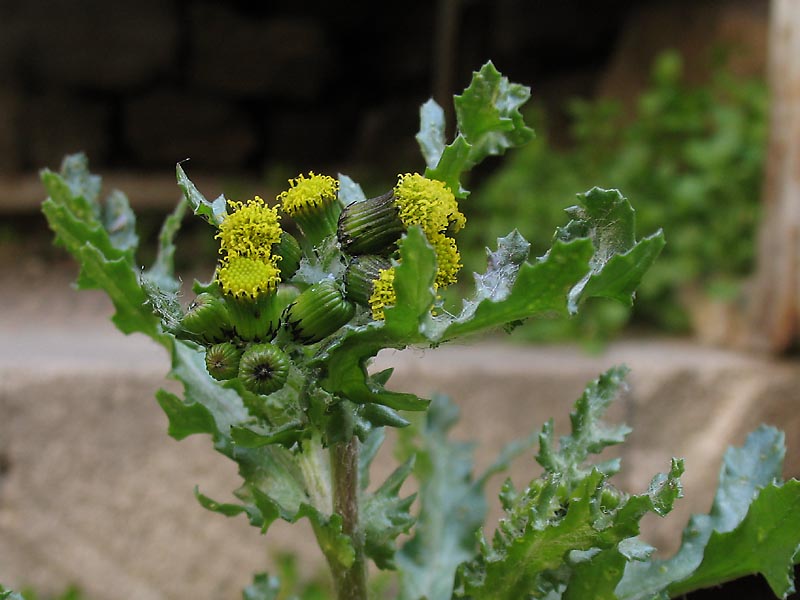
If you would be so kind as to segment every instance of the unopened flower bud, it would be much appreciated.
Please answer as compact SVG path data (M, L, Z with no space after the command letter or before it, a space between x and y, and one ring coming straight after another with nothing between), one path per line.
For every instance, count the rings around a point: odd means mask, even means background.
M361 201L354 202L345 207L340 215L337 230L337 235L343 251L351 255L372 254L386 254L392 252L395 248L395 244L406 230L404 223L400 218L394 199L394 193L390 191L384 195Z
M385 257L374 255L362 255L352 259L345 271L344 278L346 299L364 306L368 306L372 295L375 281L380 276L380 272L391 267L391 261Z
M310 287L301 293L287 308L284 314L284 321L295 339L303 343L315 343L330 335L345 324L353 317L355 310L354 305L346 299L336 283L330 279L326 279Z
M196 296L189 306L186 315L181 319L179 337L188 337L205 344L217 343L227 339L232 328L228 311L225 302L218 296L209 292L202 292Z
M290 364L288 356L278 347L271 344L255 344L248 347L242 355L239 364L238 376L244 387L253 393L265 395L273 393L281 389L287 381Z
M233 330L240 339L246 341L270 341L275 335L280 325L280 319L282 307L279 302L276 292L261 294L254 298L246 296L241 297L227 296L226 301Z
M272 254L281 257L277 264L280 274L280 279L285 282L294 275L299 267L300 261L302 257L302 251L296 238L288 233L282 231L280 241L272 247Z
M205 359L206 367L209 373L214 379L222 381L232 379L238 375L240 359L243 351L235 345L229 342L223 342L212 346L207 349Z

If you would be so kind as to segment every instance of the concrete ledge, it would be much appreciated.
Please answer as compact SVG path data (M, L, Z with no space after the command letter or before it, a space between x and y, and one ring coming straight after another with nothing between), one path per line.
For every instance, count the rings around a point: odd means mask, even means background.
M134 210L156 210L167 212L173 208L181 196L181 191L176 182L174 170L167 169L160 175L131 172L96 172L103 177L103 193L106 194L115 188L126 194ZM0 214L12 215L38 213L42 202L47 195L37 173L17 176L0 176ZM235 198L248 198L258 194L268 200L273 199L275 194L266 189L263 182L255 180L251 176L229 175L210 176L198 174L194 176L188 163L185 168L199 190L209 199L213 199L223 192ZM51 170L58 170L59 165L52 165Z
M192 497L195 484L215 499L228 500L239 482L234 466L213 451L207 438L196 436L178 443L165 435L167 421L152 397L169 367L164 352L143 336L124 337L105 321L107 309L99 299L95 309L76 310L71 320L42 318L33 328L22 317L0 320L0 338L14 341L0 351L0 453L5 470L0 478L0 580L9 585L35 584L42 591L60 591L70 582L78 583L90 598L153 600L201 598L235 599L254 571L265 569L275 552L288 548L302 553L309 572L323 565L305 523L295 529L278 522L265 539L242 518L228 519L204 511ZM800 371L797 362L771 360L701 347L681 340L641 341L613 343L602 355L588 355L573 347L516 347L497 342L380 354L374 367L397 367L389 386L427 395L436 390L452 395L462 409L462 420L455 430L455 437L479 439L478 468L488 465L505 442L537 430L547 418L555 417L557 431L566 431L570 407L587 382L612 365L625 363L631 367L630 386L609 416L635 427L628 443L620 450L625 471L617 484L630 491L643 491L654 473L667 469L671 455L687 458L686 497L669 518L647 520L646 538L667 551L674 548L689 512L707 511L725 446L743 442L746 433L762 422L774 424L787 433L787 475L800 474ZM521 486L540 471L530 455L516 461L510 475ZM379 455L373 480L378 484L393 466L388 449ZM500 515L498 503L492 500L490 524ZM82 294L83 306L92 306L95 296Z

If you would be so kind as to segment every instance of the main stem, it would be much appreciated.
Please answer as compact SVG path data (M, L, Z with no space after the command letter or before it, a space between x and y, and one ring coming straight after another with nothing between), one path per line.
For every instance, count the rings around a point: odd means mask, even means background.
M359 443L358 438L354 437L347 442L334 444L330 451L333 486L333 510L343 518L343 532L351 538L355 554L355 560L348 569L334 560L330 564L336 590L337 600L367 600L366 565L364 550L364 533L359 524L359 484L358 477Z

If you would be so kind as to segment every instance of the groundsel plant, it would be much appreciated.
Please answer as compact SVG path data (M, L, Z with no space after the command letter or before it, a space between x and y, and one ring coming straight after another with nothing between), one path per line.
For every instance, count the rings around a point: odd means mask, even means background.
M396 175L394 187L368 197L351 178L311 172L297 175L275 199L205 199L178 164L177 177L184 198L164 222L155 263L144 270L136 260L135 217L122 193L116 191L100 204L100 178L89 173L84 155L68 156L59 173L43 170L42 179L49 195L42 208L58 242L80 262L79 287L106 290L116 308L113 321L123 333L142 332L165 347L172 357L171 376L183 384L183 397L161 389L156 399L168 417L171 437L208 434L215 449L237 463L242 482L229 502L212 499L197 490L196 499L208 510L230 517L241 515L265 534L276 519L309 521L330 570L335 598L361 600L370 594L367 573L394 572L382 596L406 600L559 598L574 599L647 599L672 597L750 573L763 573L777 597L793 590L792 564L800 539L800 490L796 481L780 481L784 439L778 431L762 426L741 448L728 451L712 513L692 518L676 556L659 561L638 537L640 519L649 512L664 516L681 495L682 461L675 459L639 494L617 490L608 479L620 469L619 461L591 461L603 448L623 441L629 429L605 424L601 417L624 381L625 367L613 367L588 386L572 412L572 432L556 440L551 421L529 440L513 443L486 473L473 473L472 446L448 438L458 411L445 397L429 399L386 387L393 372L370 370L371 360L385 348L431 347L545 315L575 313L588 297L606 297L630 304L636 287L665 244L661 232L637 240L632 207L619 191L595 188L581 194L544 256L529 256L529 244L517 230L500 239L457 311L442 299L460 275L459 232L470 225L458 205L472 200L463 185L467 171L484 159L525 143L533 136L518 110L529 98L529 88L510 82L487 62L455 102L457 133L448 143L443 109L431 100L422 106L418 138L425 164ZM183 298L173 266L175 238L187 208L208 223L208 231L219 243L219 261L206 283L195 282L190 297ZM491 542L483 538L486 481L534 443L538 440L536 459L544 471L519 491L508 480L499 492L505 513ZM389 427L397 428L399 465L386 481L369 487L369 468ZM246 600L287 598L276 577L260 572L242 594ZM409 477L418 493L404 497L399 490ZM284 230L285 223L294 223L297 237Z

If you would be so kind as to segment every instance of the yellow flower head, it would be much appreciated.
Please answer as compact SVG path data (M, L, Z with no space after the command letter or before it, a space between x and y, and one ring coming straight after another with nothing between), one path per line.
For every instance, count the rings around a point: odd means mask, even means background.
M458 273L462 267L460 254L457 248L455 240L441 233L436 233L428 238L435 252L437 261L437 272L434 284L435 288L444 287L456 282Z
M294 218L299 214L315 213L325 208L337 199L339 181L329 176L319 175L309 172L308 178L301 174L296 178L288 180L291 188L277 195L277 200L281 202L283 211Z
M224 292L238 298L248 297L254 299L265 293L271 293L276 290L280 281L280 273L275 264L275 260L264 260L240 256L232 256L223 262L217 272L217 279Z
M279 224L280 217L277 213L277 209L267 206L261 198L257 196L245 203L232 201L228 204L235 210L227 215L220 225L216 236L220 241L220 252L227 258L238 256L254 258L269 259L272 245L280 241L282 231Z
M369 301L369 305L372 312L372 316L374 320L384 320L384 307L395 305L396 301L396 294L393 285L395 276L395 272L394 268L380 270L378 278L373 281L373 290Z
M433 234L443 233L449 229L454 233L462 229L466 221L465 216L460 212L454 195L443 182L426 178L416 173L400 175L394 190L395 204L398 209L399 217L406 227L417 225L421 226L429 240Z

